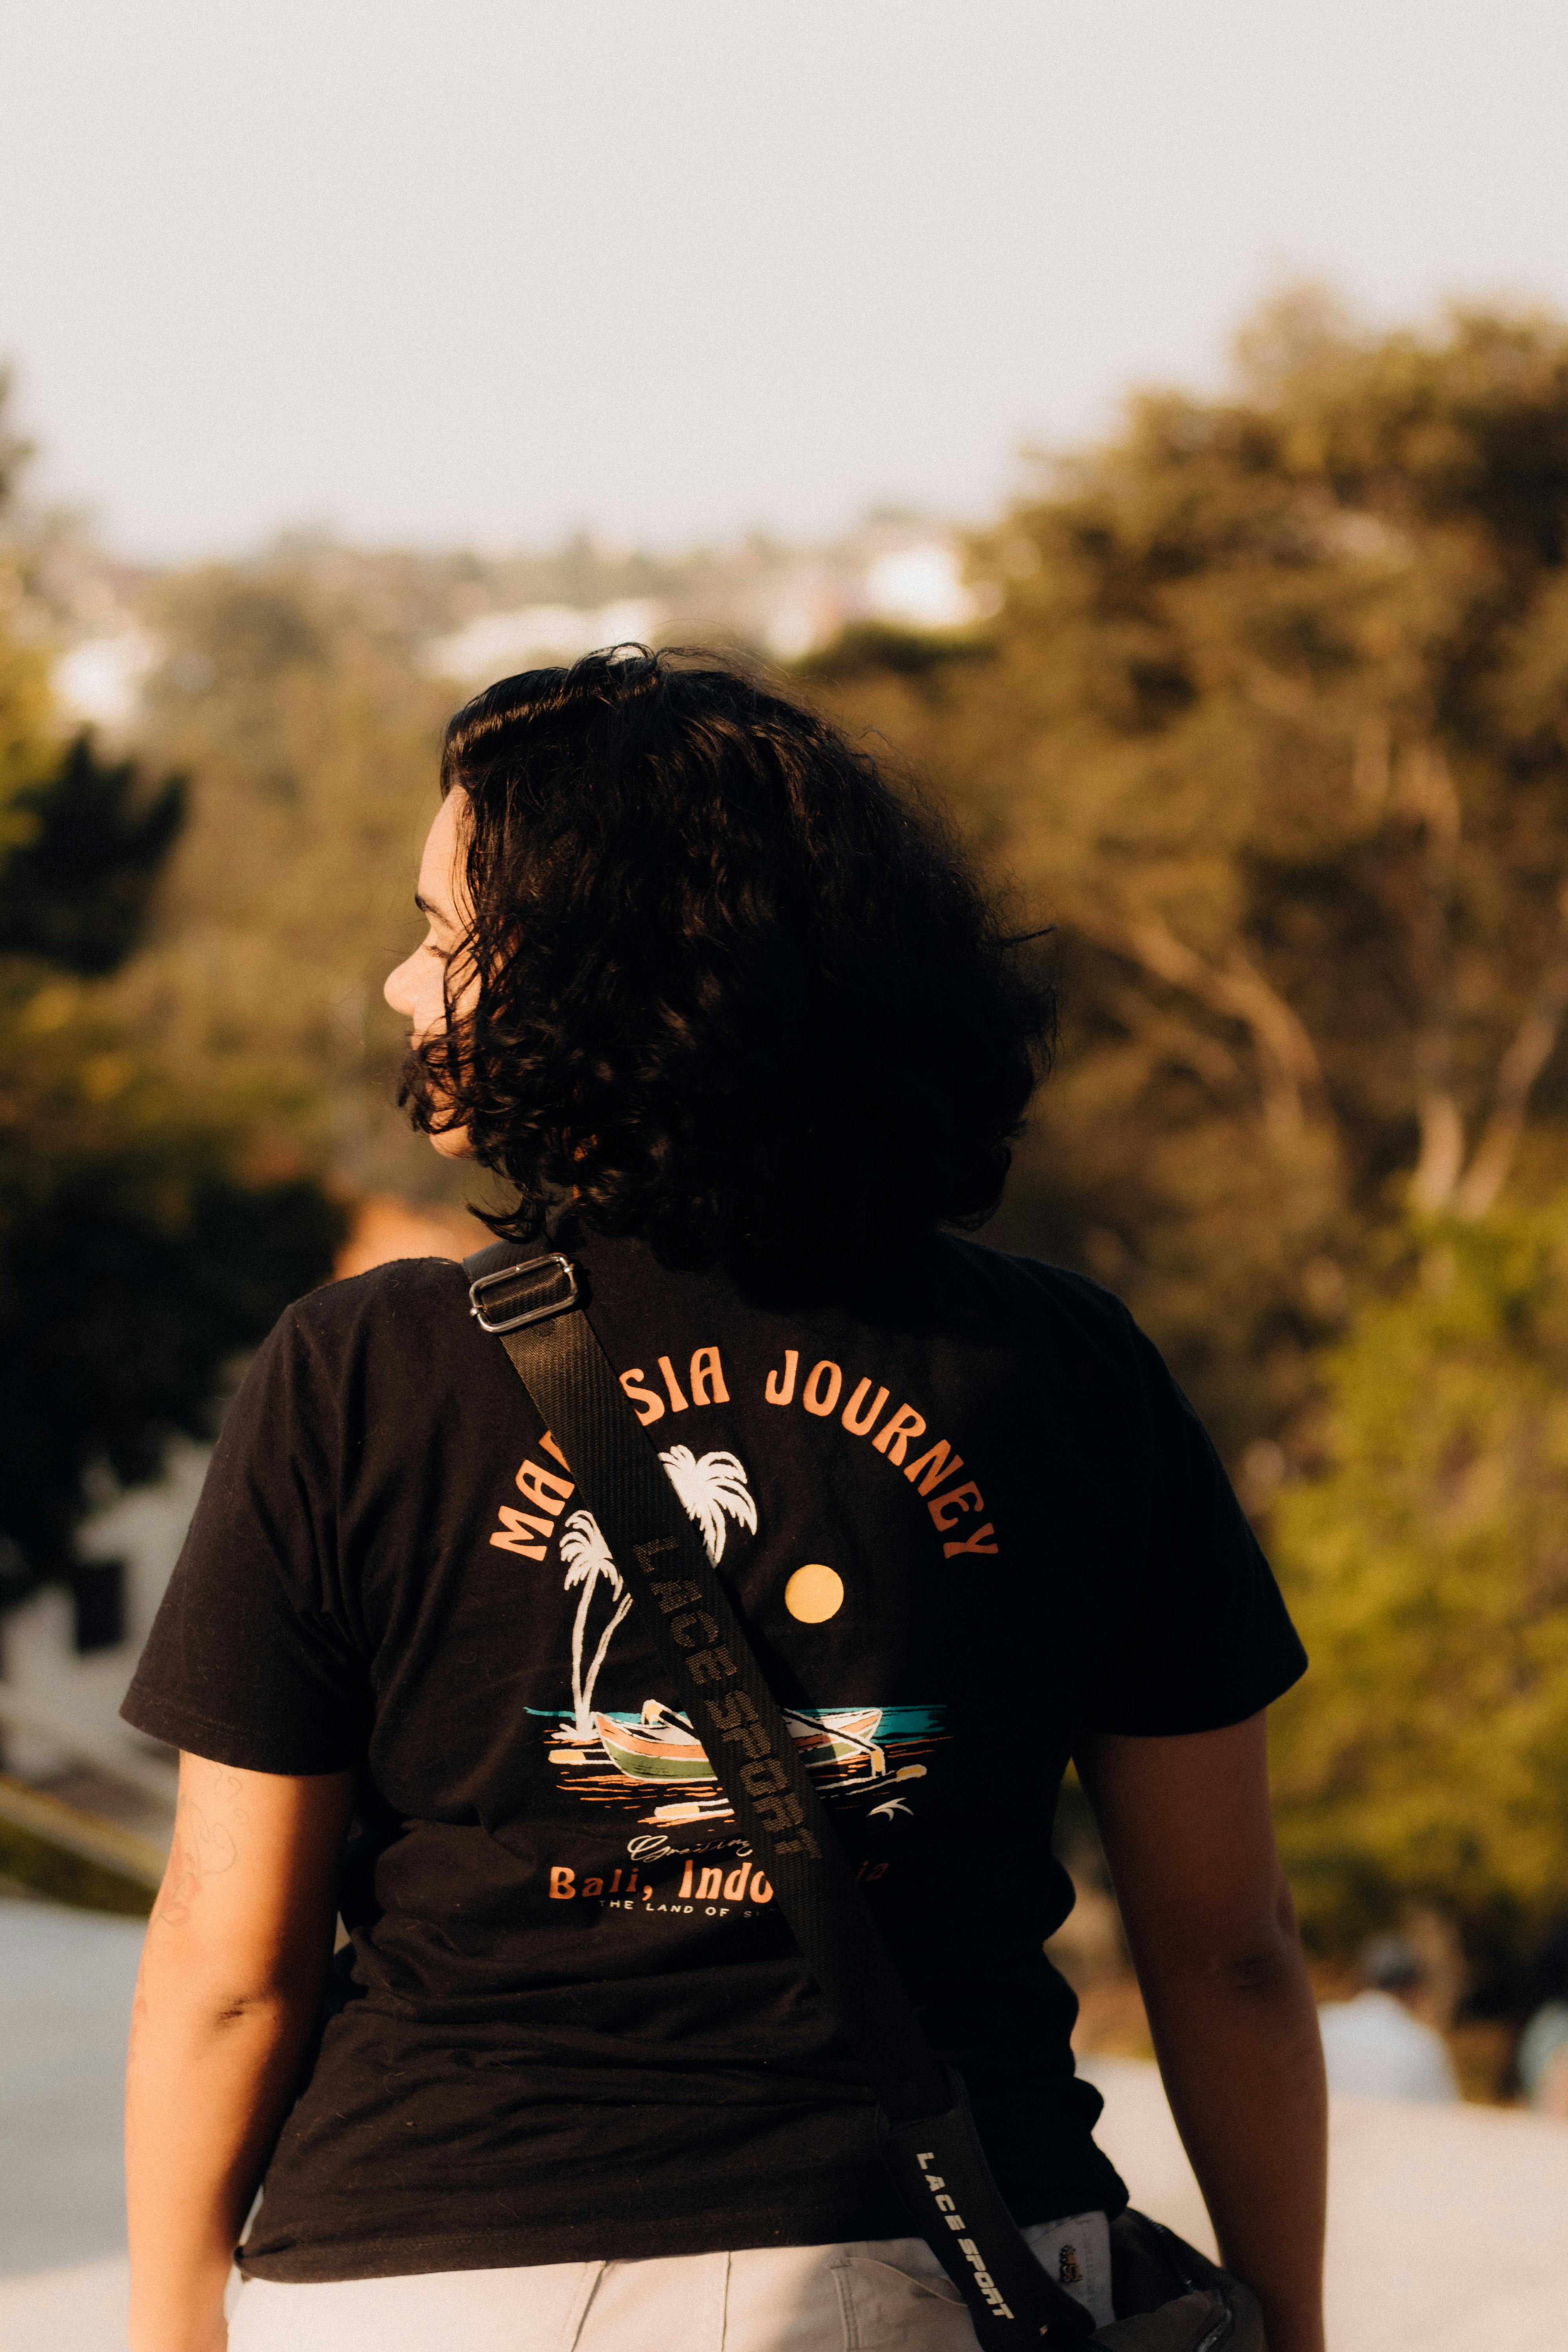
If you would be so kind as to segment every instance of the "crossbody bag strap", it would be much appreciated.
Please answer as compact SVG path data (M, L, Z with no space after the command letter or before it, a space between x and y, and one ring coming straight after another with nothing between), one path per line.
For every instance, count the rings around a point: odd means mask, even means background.
M837 1832L830 1823L736 1611L580 1306L578 1268L562 1255L531 1258L513 1244L497 1244L465 1261L472 1309L482 1328L498 1337L565 1458L746 1838L772 1881L780 1907L879 2100L879 2137L884 2161L913 2221L964 2296L984 2352L1077 2342L1092 2331L1089 2314L1044 2272L1007 2211L978 2141L962 2078L932 2052Z

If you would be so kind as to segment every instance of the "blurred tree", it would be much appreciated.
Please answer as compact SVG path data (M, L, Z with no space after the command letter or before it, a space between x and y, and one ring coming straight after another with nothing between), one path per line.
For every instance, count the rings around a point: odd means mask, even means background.
M345 1223L341 1207L308 1175L247 1177L225 1135L201 1123L199 1108L174 1105L166 1087L86 1010L68 981L38 985L20 1005L8 974L12 1029L0 1067L0 1403L5 1436L0 1457L0 1606L54 1577L79 1581L72 1538L82 1517L115 1486L156 1476L170 1435L208 1436L228 1360L261 1338L288 1302L326 1276Z
M116 990L116 1003L133 1034L154 1042L163 1066L219 1084L231 1112L254 1132L303 1141L357 1188L460 1195L475 1189L409 1133L392 1100L404 1027L381 1002L382 981L417 935L412 897L420 845L436 804L440 732L455 699L450 685L428 675L419 656L434 618L419 570L330 550L284 547L253 564L213 565L164 580L145 615L165 650L138 728L140 755L200 778L152 941Z
M153 889L184 816L186 794L183 779L172 776L152 797L142 793L133 763L100 764L88 735L76 739L47 777L16 790L10 802L15 825L9 852L0 868L0 956L33 957L86 975L100 975L118 969L141 938Z
M22 644L5 622L25 595L24 571L0 541L0 852L29 835L32 821L19 803L21 797L47 773L50 751L47 733L49 709L48 665L42 647ZM5 512L19 469L31 451L8 427L7 410L11 386L10 372L0 366L0 515Z
M1068 1046L998 1233L1085 1264L1128 1295L1170 1350L1234 1457L1257 1440L1261 1478L1310 1390L1310 1349L1339 1325L1367 1233L1401 1209L1483 1214L1514 1173L1530 1118L1563 1112L1568 926L1568 331L1555 320L1459 313L1442 338L1357 335L1320 297L1300 296L1266 312L1241 341L1239 389L1224 401L1154 393L1135 400L1119 442L1058 467L1046 488L974 545L973 565L1004 596L978 652L921 665L868 642L814 666L823 693L932 773L975 838L1059 926Z
M1350 1338L1328 1356L1320 1475L1282 1490L1275 1513L1276 1552L1315 1671L1277 1710L1272 1758L1282 1843L1303 1916L1325 1943L1344 1945L1410 1898L1454 1906L1495 1944L1499 1921L1527 1939L1560 1911L1568 1874L1568 1195L1544 1207L1427 1226L1391 1295L1364 1307Z
M84 1570L72 1550L76 1528L107 1483L153 1476L172 1433L205 1433L226 1360L262 1336L287 1301L326 1275L344 1223L341 1209L308 1174L247 1172L233 1132L112 1016L110 975L132 958L153 911L154 891L181 823L184 787L175 779L148 791L129 761L102 762L87 737L64 745L51 725L44 656L0 630L0 1605L58 1576L102 1599L103 1570ZM100 1605L97 1634L112 1632Z

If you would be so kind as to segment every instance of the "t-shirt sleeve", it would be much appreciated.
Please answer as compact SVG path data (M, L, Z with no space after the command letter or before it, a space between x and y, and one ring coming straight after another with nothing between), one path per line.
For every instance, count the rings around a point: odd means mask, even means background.
M1152 1343L1131 1324L1135 1374L1142 1391L1144 1468L1149 1482L1148 1545L1142 1576L1131 1579L1123 1622L1114 1637L1110 1663L1087 1716L1088 1728L1131 1735L1157 1736L1200 1732L1239 1723L1269 1705L1300 1678L1308 1662L1270 1570L1205 1431Z
M226 1417L190 1529L121 1711L133 1727L168 1744L238 1769L301 1776L351 1768L364 1755L371 1714L369 1680L339 1581L336 1538L338 1417L329 1381L295 1310L290 1309L258 1352Z

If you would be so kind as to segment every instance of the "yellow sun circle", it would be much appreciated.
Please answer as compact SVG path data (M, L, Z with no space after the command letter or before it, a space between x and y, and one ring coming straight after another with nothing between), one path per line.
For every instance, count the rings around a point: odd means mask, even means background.
M834 1616L842 1606L846 1591L842 1580L829 1565L813 1562L798 1569L786 1582L784 1600L787 1610L797 1621L806 1623L819 1623Z

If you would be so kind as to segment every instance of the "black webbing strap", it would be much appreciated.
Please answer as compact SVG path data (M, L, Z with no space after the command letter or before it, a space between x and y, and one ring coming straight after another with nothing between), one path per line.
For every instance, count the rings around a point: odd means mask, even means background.
M1093 2329L1089 2313L1045 2273L1012 2220L987 2168L961 2077L932 2053L839 1840L827 1818L731 1600L578 1302L578 1271L563 1255L532 1258L511 1244L497 1244L464 1261L480 1328L499 1336L585 1499L745 1836L760 1858L801 1949L879 2098L879 2137L884 2159L913 2221L964 2296L985 2352L1079 2340Z

